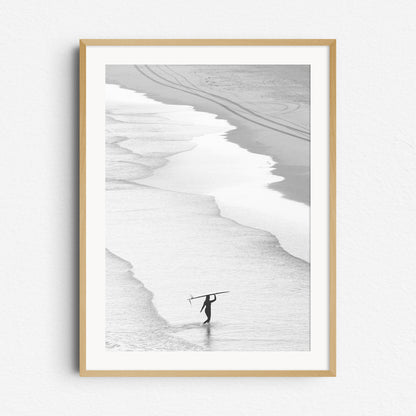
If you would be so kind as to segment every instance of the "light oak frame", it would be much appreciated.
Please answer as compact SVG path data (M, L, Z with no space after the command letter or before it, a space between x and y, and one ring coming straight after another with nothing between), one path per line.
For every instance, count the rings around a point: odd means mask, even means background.
M79 66L80 88L79 117L80 130L79 135L79 289L80 304L79 309L79 359L80 375L90 377L102 376L111 377L197 377L201 376L210 377L334 377L336 373L336 40L332 39L80 39L80 61ZM214 46L218 45L227 46L328 46L330 56L329 60L330 70L330 115L329 122L330 144L329 165L330 171L329 186L330 192L329 201L330 215L329 222L330 226L329 269L329 365L329 370L263 370L259 371L233 370L198 370L192 371L186 370L146 371L138 370L86 370L86 363L86 50L88 46L157 46Z

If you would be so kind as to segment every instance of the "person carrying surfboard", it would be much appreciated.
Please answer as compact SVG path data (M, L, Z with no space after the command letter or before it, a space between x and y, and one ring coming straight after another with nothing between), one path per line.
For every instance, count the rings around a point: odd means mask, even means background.
M206 324L210 322L211 318L211 304L216 301L216 296L214 293L214 299L212 300L210 300L211 295L207 295L200 311L200 313L202 312L205 307L205 313L207 317L203 324Z

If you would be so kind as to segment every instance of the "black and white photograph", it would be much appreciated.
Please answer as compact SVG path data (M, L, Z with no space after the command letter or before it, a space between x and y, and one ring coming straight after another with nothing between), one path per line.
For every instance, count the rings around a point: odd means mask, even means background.
M81 272L81 322L81 345L85 345L85 369L99 375L190 374L233 375L262 370L264 375L334 375L335 343L334 170L334 135L329 134L334 117L335 42L317 39L300 45L295 41L211 41L185 40L165 41L86 41L81 75L85 69L85 109L85 140L86 172L81 178L81 207L85 204L85 230L81 219L81 242L85 242L85 275Z
M310 136L310 69L309 65L107 65L105 90L106 218L106 350L114 351L308 351L310 347L309 212L310 178L309 158Z

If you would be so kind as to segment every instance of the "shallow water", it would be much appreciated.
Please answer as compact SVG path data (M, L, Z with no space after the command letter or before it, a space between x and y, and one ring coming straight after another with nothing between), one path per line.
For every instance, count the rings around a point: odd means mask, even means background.
M285 350L296 351L309 349L309 264L290 255L282 249L275 235L293 218L292 225L298 221L301 225L287 228L296 236L291 241L304 241L302 219L286 206L280 209L269 209L281 200L278 194L266 188L268 181L277 179L270 174L270 160L263 156L254 155L225 140L225 133L233 128L224 120L217 119L215 115L195 111L192 107L161 104L140 94L107 84L106 115L107 166L106 219L106 247L115 257L131 265L131 274L145 286L128 292L122 302L114 277L120 273L112 260L111 284L106 285L107 301L107 348L120 350L189 349L226 350ZM229 289L229 294L220 295L212 307L212 322L208 327L200 324L206 318L199 313L203 300L187 302L190 294L196 295ZM135 324L126 331L117 331L118 326L124 326L121 316ZM260 191L266 210L256 209L256 203L247 203L259 198ZM150 291L154 298L139 296L138 291ZM152 337L147 337L145 329L151 327ZM247 219L255 222L258 217L263 218L262 222L247 223Z
M227 141L222 134L207 134L194 139L195 146L192 151L173 155L166 166L140 181L140 183L163 189L196 194L209 195L214 197L223 217L232 219L244 225L268 231L275 235L284 249L294 256L309 262L309 207L304 204L284 198L282 194L266 186L285 179L271 174L274 163L271 157L251 153L235 144ZM133 150L134 146L127 142L122 145Z

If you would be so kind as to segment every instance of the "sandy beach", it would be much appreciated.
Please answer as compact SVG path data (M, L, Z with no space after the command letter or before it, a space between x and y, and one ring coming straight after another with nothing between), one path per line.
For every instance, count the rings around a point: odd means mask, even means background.
M285 181L277 173L274 158L259 151L253 152L230 139L230 134L236 137L240 127L215 113L197 110L197 104L188 98L188 105L168 104L132 90L114 85L114 73L106 88L106 176L107 180L106 209L107 282L106 287L106 344L108 350L242 350L304 351L309 349L309 264L287 251L308 252L308 207L297 198L290 199L277 185ZM208 327L201 326L200 304L190 306L185 298L213 290L230 290L231 294L215 304L215 321ZM293 117L288 127L298 128L300 121ZM286 242L287 248L283 250L278 234ZM296 220L304 217L299 224L296 232Z
M161 66L107 65L106 70L106 81L138 92L145 93L150 97L168 104L192 105L196 110L216 114L237 128L227 134L227 140L235 143L251 152L271 156L275 162L273 173L278 177L284 177L284 181L274 183L269 186L280 191L285 197L309 205L310 201L309 152L310 114L309 91L309 66L257 66L249 65L233 67L227 66L193 66L181 65ZM259 81L259 68L262 76Z

